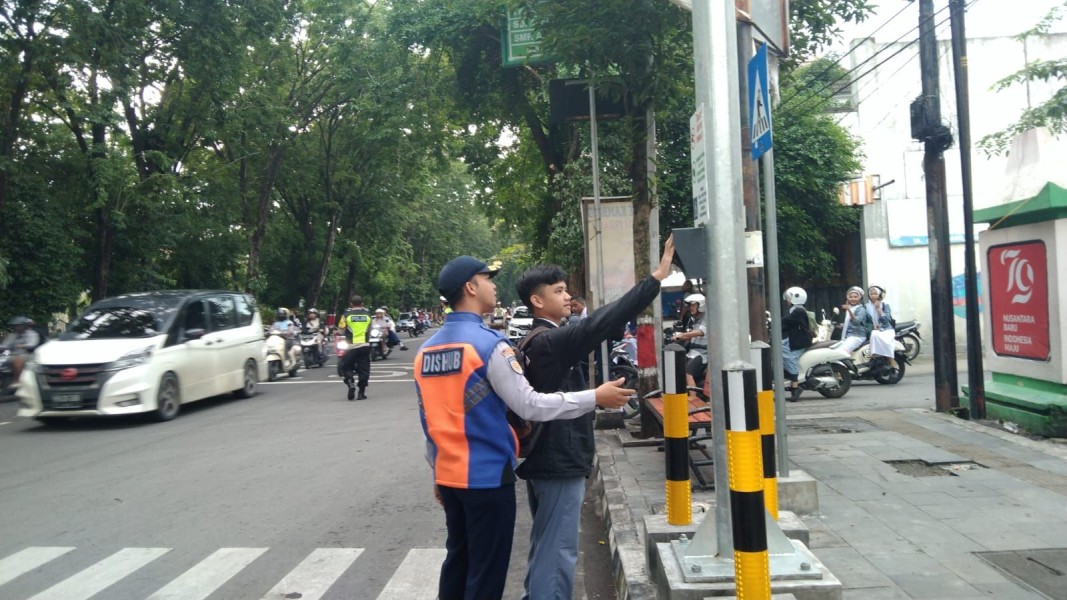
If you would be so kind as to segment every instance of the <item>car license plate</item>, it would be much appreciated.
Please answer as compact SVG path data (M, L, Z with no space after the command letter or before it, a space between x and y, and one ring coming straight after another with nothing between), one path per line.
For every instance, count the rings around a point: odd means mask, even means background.
M57 409L66 408L81 408L82 403L80 394L71 394L57 394L52 397L52 407Z

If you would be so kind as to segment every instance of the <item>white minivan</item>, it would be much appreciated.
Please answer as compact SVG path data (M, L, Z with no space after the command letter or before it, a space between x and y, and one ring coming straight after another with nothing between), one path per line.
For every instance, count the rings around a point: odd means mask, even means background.
M20 404L18 416L31 417L48 424L79 417L149 413L160 422L175 418L182 404L231 392L243 398L255 395L258 382L266 377L263 326L253 296L240 292L176 290L127 294L95 302L64 333L39 347L23 372L17 394Z

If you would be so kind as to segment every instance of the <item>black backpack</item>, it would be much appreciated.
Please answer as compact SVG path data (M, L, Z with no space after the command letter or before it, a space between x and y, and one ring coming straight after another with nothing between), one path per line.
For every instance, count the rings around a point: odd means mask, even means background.
M515 432L519 443L518 454L519 458L526 458L533 451L542 432L544 423L540 422L527 421L508 408L506 415L507 420ZM532 329L521 339L515 349L517 359L525 371L529 364L525 354L525 349L534 337L551 328L546 326L540 326Z

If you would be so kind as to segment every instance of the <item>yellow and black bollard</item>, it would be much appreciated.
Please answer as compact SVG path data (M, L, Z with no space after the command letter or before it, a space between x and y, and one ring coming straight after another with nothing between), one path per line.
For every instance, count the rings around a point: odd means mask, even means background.
M688 396L685 377L685 350L680 346L672 344L664 349L663 360L664 370L663 374L664 388L663 402L664 440L666 471L666 496L667 522L671 525L688 525L692 521L691 498L691 487L688 463Z
M763 486L764 482L762 442L760 432L760 420L755 368L727 369L723 371L723 389L725 393L725 411L729 482L737 596L740 599L770 599L770 580Z
M759 427L761 436L762 458L762 465L764 481L764 497L766 510L776 522L779 516L776 458L776 434L775 427L774 390L763 390L758 393L759 419Z

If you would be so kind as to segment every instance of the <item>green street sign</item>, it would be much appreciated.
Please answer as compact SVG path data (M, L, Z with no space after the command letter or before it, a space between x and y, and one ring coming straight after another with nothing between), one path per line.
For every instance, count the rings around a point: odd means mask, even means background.
M540 51L541 32L537 30L532 22L528 19L524 8L507 8L501 35L502 57L502 67L515 67L533 64L543 64L551 61Z

